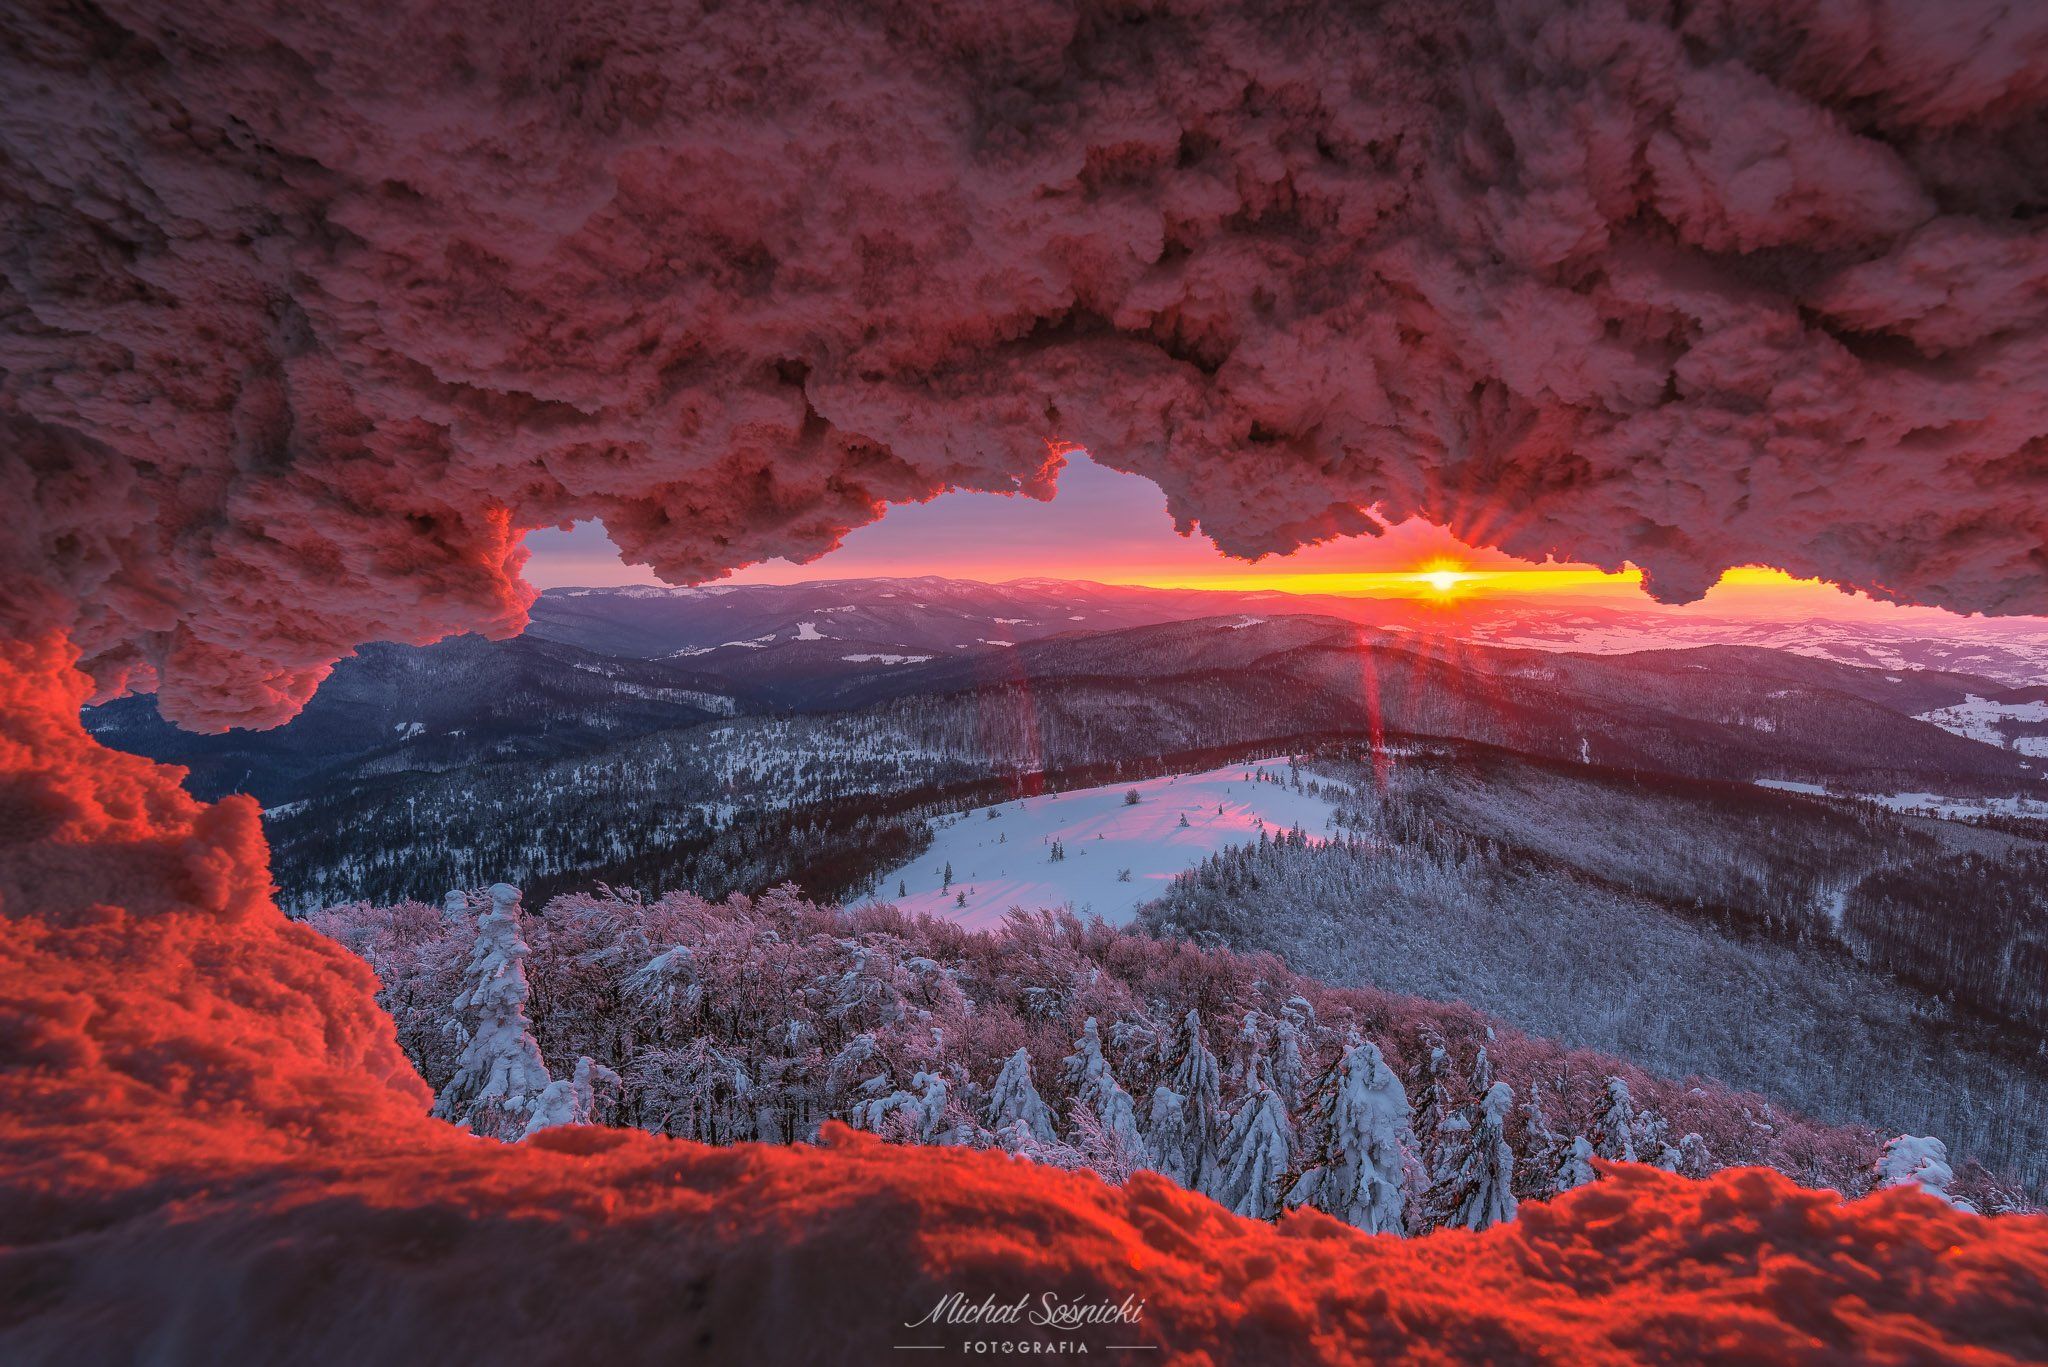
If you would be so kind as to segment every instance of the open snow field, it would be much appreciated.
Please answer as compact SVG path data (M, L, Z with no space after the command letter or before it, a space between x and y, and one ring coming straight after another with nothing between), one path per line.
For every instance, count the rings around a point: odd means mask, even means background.
M1811 796L1831 796L1871 803L1903 814L1929 816L1947 820L1960 820L1991 815L2048 820L2048 800L2022 796L2002 797L1952 796L1927 792L1879 794L1856 791L1831 792L1824 785L1776 779L1756 779L1756 786Z
M922 857L882 878L877 895L906 909L946 917L976 928L993 927L1014 905L1030 909L1067 906L1113 923L1128 922L1139 904L1158 895L1175 875L1222 848L1258 841L1261 828L1276 833L1298 825L1313 838L1325 838L1334 808L1330 801L1287 787L1288 761L1274 758L1205 772L1115 784L1023 799L934 820L932 846ZM1064 860L1051 859L1055 839L1065 848ZM954 873L952 887L941 890L947 864ZM1136 806L1125 803L1132 788L1141 795Z
M2048 722L2048 701L2004 702L1990 700L1970 694L1963 703L1921 714L1920 718L1959 735L1995 746L2005 747L2008 741L1998 725L2004 721L2035 723ZM2009 747L2020 753L2035 756L2048 756L2048 736L2026 735L2013 738Z

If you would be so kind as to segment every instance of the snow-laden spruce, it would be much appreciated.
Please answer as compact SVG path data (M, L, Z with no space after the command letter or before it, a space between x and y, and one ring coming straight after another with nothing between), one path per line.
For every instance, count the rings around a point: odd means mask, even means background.
M531 951L522 934L519 889L500 882L488 889L489 905L476 923L476 940L465 975L465 986L453 1006L470 1033L454 1075L437 1098L433 1113L489 1138L514 1139L524 1133L530 1110L551 1082L525 1011L530 992L524 964Z
M1447 1084L1453 1070L1446 1050L1440 1042L1431 1042L1428 1053L1412 1076L1417 1089L1412 1128L1416 1139L1417 1155L1432 1157L1438 1148L1440 1130L1454 1112Z
M1951 1193L1948 1188L1955 1179L1945 1143L1941 1139L1925 1136L1901 1135L1888 1141L1875 1167L1878 1186L1882 1188L1913 1186L1957 1209L1974 1213L1976 1208L1972 1203Z
M1405 1233L1409 1196L1416 1183L1416 1147L1405 1089L1375 1043L1363 1042L1348 1046L1316 1083L1309 1104L1307 1149L1287 1201L1312 1206L1371 1233Z
M606 1102L617 1095L623 1084L619 1074L583 1055L578 1061L571 1078L553 1080L542 1092L533 1105L521 1135L522 1139L549 1128L602 1123L600 1090L604 1093Z
M1034 1086L1031 1060L1028 1049L1020 1048L1009 1057L995 1083L986 1114L986 1122L989 1128L1000 1133L1014 1124L1022 1123L1035 1139L1049 1144L1057 1139L1051 1113Z
M1075 1052L1064 1059L1063 1079L1115 1147L1133 1166L1146 1166L1148 1150L1137 1125L1134 1100L1116 1079L1103 1052L1096 1017L1089 1016L1075 1045Z
M1235 1113L1222 1145L1219 1167L1212 1194L1217 1201L1237 1213L1251 1218L1270 1219L1279 1213L1285 1179L1290 1167L1292 1140L1287 1112L1278 1094L1263 1084L1245 1098Z
M1518 1204L1513 1193L1514 1157L1505 1135L1506 1119L1513 1105L1513 1092L1506 1083L1492 1082L1464 1119L1469 1132L1455 1166L1444 1175L1432 1202L1441 1213L1437 1225L1480 1230L1515 1219ZM1474 1082L1491 1073L1474 1069Z
M1613 1161L1637 1162L1635 1142L1636 1120L1632 1096L1627 1082L1619 1077L1609 1077L1606 1084L1606 1105L1596 1125L1593 1137L1593 1148L1596 1156Z
M1188 1189L1212 1194L1217 1178L1217 1151L1223 1142L1223 1075L1217 1066L1217 1055L1208 1051L1208 1033L1202 1029L1202 1012L1191 1010L1181 1024L1169 1077L1159 1090L1171 1093L1171 1123L1156 1125L1146 1138L1160 1170ZM1159 1096L1153 1096L1153 1111L1159 1116Z
M1590 1184L1597 1179L1597 1172L1593 1166L1594 1151L1590 1142L1582 1136L1575 1136L1565 1148L1555 1170L1552 1185L1554 1190L1560 1193Z
M1273 1066L1274 1087L1290 1114L1300 1106L1308 1079L1304 1054L1302 1029L1297 1023L1298 1017L1290 1011L1282 1015L1275 1025L1275 1048ZM1314 1015L1310 1007L1308 1019L1312 1025ZM1307 1003L1296 997L1303 1008L1307 1008Z

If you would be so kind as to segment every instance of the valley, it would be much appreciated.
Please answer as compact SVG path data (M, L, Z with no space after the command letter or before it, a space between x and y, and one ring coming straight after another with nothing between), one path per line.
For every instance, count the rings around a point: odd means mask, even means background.
M2048 1059L2038 1044L2048 1023L2047 764L2031 742L2038 700L2003 676L1958 670L1962 657L1935 652L1923 668L1886 643L1865 663L1824 630L1825 650L1720 640L1623 651L1585 632L1507 645L1500 609L1452 619L1426 605L1129 589L1087 584L880 580L766 587L548 592L522 638L362 648L288 728L202 738L165 727L142 697L86 711L99 739L188 766L195 793L249 792L263 802L281 903L300 916L343 905L386 906L507 880L539 903L601 887L717 899L792 884L808 895L999 932L1018 913L1065 909L1163 939L1272 954L1310 977L1467 1003L1533 1033L1623 1057L1668 1077L1714 1077L1830 1122L1944 1134L1959 1154L2039 1194L2048 1189ZM1974 908L1967 937L1951 928L1956 897Z

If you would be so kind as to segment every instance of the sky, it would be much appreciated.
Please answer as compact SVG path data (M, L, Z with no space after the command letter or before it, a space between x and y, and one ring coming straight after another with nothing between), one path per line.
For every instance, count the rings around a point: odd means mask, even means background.
M840 548L806 565L775 559L738 571L726 583L790 583L816 579L932 575L997 582L1021 578L1065 578L1166 587L1253 589L1426 597L1452 586L1463 594L1517 593L1651 606L1634 571L1610 575L1588 565L1526 562L1497 551L1466 546L1444 529L1416 520L1396 525L1381 537L1347 538L1254 563L1225 557L1202 536L1182 537L1175 532L1162 491L1148 479L1107 469L1075 451L1059 477L1057 497L1048 502L999 494L952 492L925 503L893 505L879 521L849 533ZM1732 571L1700 604L1698 610L1764 616L1908 612L1763 568ZM550 529L530 533L527 578L540 588L661 583L646 567L625 565L597 522L585 522L566 532Z

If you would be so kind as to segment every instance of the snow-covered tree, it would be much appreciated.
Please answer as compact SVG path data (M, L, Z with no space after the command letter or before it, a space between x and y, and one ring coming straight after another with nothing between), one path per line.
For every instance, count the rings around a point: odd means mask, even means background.
M525 1011L530 991L524 965L531 951L522 934L519 890L501 882L489 889L489 906L477 920L476 939L453 1010L467 1023L469 1034L454 1075L435 1100L434 1114L482 1135L510 1141L523 1134L531 1108L551 1082Z
M1480 1045L1477 1050L1468 1078L1469 1089L1474 1098L1483 1099L1495 1080L1493 1069L1485 1045Z
M1409 1194L1416 1181L1415 1143L1405 1090L1376 1045L1366 1041L1349 1047L1317 1081L1304 1122L1305 1155L1287 1198L1290 1204L1308 1204L1371 1233L1403 1233Z
M1559 1194L1592 1183L1598 1174L1591 1164L1595 1154L1592 1144L1582 1136L1575 1136L1563 1150L1552 1184L1555 1191Z
M1055 1142L1057 1138L1051 1113L1035 1088L1030 1057L1027 1049L1019 1048L1006 1062L992 1090L986 1114L986 1123L991 1130L1000 1132L1020 1120L1037 1139L1046 1143Z
M1471 1148L1473 1125L1471 1114L1462 1108L1448 1117L1439 1127L1434 1151L1422 1166L1426 1187L1420 1211L1420 1224L1425 1228L1436 1227L1448 1219L1450 1211L1436 1203L1435 1198L1449 1191L1452 1179L1465 1165Z
M710 1035L698 1035L680 1049L656 1047L641 1051L630 1068L647 1124L663 1133L711 1144L739 1142L753 1138L753 1077L743 1056L718 1044Z
M1636 1162L1637 1158L1635 1146L1635 1114L1628 1084L1621 1077L1609 1076L1605 1088L1606 1100L1600 1116L1594 1127L1593 1146L1596 1156L1613 1161Z
M994 1137L995 1144L1013 1156L1041 1164L1071 1171L1085 1166L1079 1154L1068 1145L1056 1139L1048 1140L1036 1134L1024 1120L1018 1119L996 1131Z
M1267 1055L1268 1045L1264 1014L1254 1008L1244 1012L1238 1032L1232 1043L1226 1079L1234 1088L1242 1091L1269 1084L1271 1065Z
M1944 1142L1935 1137L1902 1135L1888 1141L1875 1167L1878 1188L1915 1186L1958 1210L1976 1213L1976 1206L1947 1190L1955 1178Z
M532 1106L520 1138L525 1139L542 1130L561 1126L604 1123L608 1111L623 1085L619 1074L605 1065L597 1064L589 1056L581 1056L570 1079L553 1080Z
M1120 1152L1135 1166L1143 1167L1147 1160L1146 1146L1137 1125L1134 1100L1118 1083L1103 1052L1096 1017L1089 1016L1075 1045L1075 1052L1064 1059L1064 1079L1080 1104L1088 1109L1091 1120L1106 1130Z
M1070 1108L1070 1145L1083 1164L1113 1184L1123 1184L1135 1172L1150 1166L1149 1156L1135 1130L1122 1135L1106 1127L1087 1104L1077 1098Z
M1188 1141L1184 1101L1178 1092L1169 1085L1163 1083L1155 1088L1149 1109L1144 1138L1152 1169L1183 1186L1191 1186L1185 1166Z
M1300 1107L1304 1090L1309 1080L1301 1030L1290 1017L1283 1015L1276 1025L1273 1069L1274 1087L1290 1114Z
M1525 1160L1518 1165L1524 1196L1540 1198L1554 1194L1552 1181L1562 1160L1567 1141L1553 1126L1549 1116L1544 1082L1531 1083L1528 1097L1523 1104L1525 1143Z
M1280 1210L1282 1184L1289 1169L1292 1141L1287 1113L1277 1093L1261 1085L1246 1096L1233 1116L1220 1150L1218 1172L1213 1189L1215 1199L1243 1217L1270 1219Z
M1470 1129L1456 1169L1446 1174L1433 1199L1443 1224L1477 1231L1515 1219L1518 1205L1512 1191L1514 1158L1505 1136L1505 1121L1513 1102L1513 1093L1506 1083L1493 1083L1466 1116Z
M834 1054L827 1067L825 1089L828 1095L837 1097L858 1089L877 1076L872 1070L878 1066L883 1070L880 1076L887 1078L887 1062L880 1058L879 1043L872 1032L862 1031L851 1038Z
M703 1004L703 991L693 972L693 952L688 946L673 946L658 953L626 978L624 986L627 997L651 1011L655 1019L654 1029L657 1037L672 1038L670 1028L687 1029L680 1019L694 1015Z
M1225 1117L1222 1110L1220 1069L1208 1042L1198 1011L1191 1009L1183 1020L1168 1084L1179 1102L1177 1179L1192 1189L1210 1194L1217 1171L1217 1155ZM1147 1136L1155 1158L1168 1161L1157 1135Z
M941 1144L955 1138L948 1121L949 1085L943 1076L935 1072L919 1071L912 1078L913 1091L896 1090L883 1097L867 1100L856 1106L850 1114L850 1121L855 1127L912 1143Z
M1715 1170L1711 1154L1702 1136L1695 1132L1689 1132L1682 1137L1678 1146L1678 1162L1674 1171L1692 1178L1703 1178Z
M1413 1127L1418 1146L1417 1152L1426 1157L1433 1157L1438 1141L1438 1131L1453 1111L1447 1083L1451 1068L1447 1050L1439 1043L1432 1043L1427 1054L1416 1070L1413 1080L1417 1089Z

